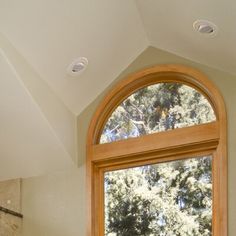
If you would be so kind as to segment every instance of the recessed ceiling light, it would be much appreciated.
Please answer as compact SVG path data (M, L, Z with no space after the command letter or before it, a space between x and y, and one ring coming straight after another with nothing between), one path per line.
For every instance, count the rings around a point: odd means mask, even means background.
M218 31L218 27L213 23L209 21L205 20L198 20L193 23L193 28L198 32L206 36L216 36L216 35Z
M83 72L86 68L88 65L88 59L84 57L80 57L76 59L68 66L67 71L67 73L72 76L77 76Z

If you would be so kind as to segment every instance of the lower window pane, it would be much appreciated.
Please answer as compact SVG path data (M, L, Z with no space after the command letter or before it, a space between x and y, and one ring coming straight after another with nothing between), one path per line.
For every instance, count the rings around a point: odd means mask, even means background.
M212 156L205 156L169 162L113 171L106 172L104 176L105 202L105 236L136 236L140 235L145 236L208 236L212 235Z

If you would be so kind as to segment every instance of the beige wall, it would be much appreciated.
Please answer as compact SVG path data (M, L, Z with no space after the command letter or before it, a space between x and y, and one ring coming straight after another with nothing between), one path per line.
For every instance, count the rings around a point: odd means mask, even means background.
M98 104L104 95L100 95L97 99L84 110L78 118L79 146L79 169L71 173L61 173L56 175L25 179L23 182L23 212L25 216L24 223L24 236L58 236L62 235L71 236L84 236L86 223L85 218L86 211L85 178L85 158L86 136L89 122ZM154 65L158 64L175 63L187 65L198 69L207 75L210 80L212 80L222 93L226 103L228 113L229 131L229 236L234 236L236 232L236 224L234 224L236 217L236 201L234 201L236 194L236 188L234 187L236 179L236 171L233 170L236 168L236 160L234 156L236 153L236 146L234 142L236 139L236 125L234 125L234 120L236 116L236 76L201 65L160 50L155 49L150 47L141 54L117 79L118 80L135 71Z
M64 172L56 173L40 177L28 178L23 181L23 192L22 192L24 221L23 222L23 236L81 236L85 235L84 219L85 217L85 187L84 168L81 167L76 170L71 170Z

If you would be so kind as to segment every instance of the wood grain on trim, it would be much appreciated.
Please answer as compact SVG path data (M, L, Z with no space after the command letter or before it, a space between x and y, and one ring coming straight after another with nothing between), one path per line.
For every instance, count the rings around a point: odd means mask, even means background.
M120 81L105 97L97 109L93 117L88 131L87 142L87 194L88 198L87 231L88 236L104 236L104 194L103 177L104 171L115 169L132 167L133 166L175 160L190 157L195 157L205 153L209 154L213 156L213 236L227 236L227 150L227 125L225 104L219 91L209 79L198 70L181 65L159 65L135 73ZM211 103L217 118L216 122L173 130L121 141L105 144L99 144L99 139L105 123L112 112L120 103L124 99L136 90L149 85L161 82L179 82L190 86L201 92Z

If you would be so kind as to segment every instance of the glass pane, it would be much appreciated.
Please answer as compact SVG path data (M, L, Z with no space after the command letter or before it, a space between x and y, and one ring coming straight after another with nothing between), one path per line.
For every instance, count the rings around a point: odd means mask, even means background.
M139 90L126 99L117 107L108 120L105 126L100 139L100 143L107 143L115 141L139 136L167 130L190 126L211 122L216 120L214 112L208 100L200 93L191 87L178 83L160 83L146 87Z
M106 172L104 178L105 200L105 236L136 236L140 235L145 236L212 236L212 156L206 156L182 160L138 167L114 171Z

